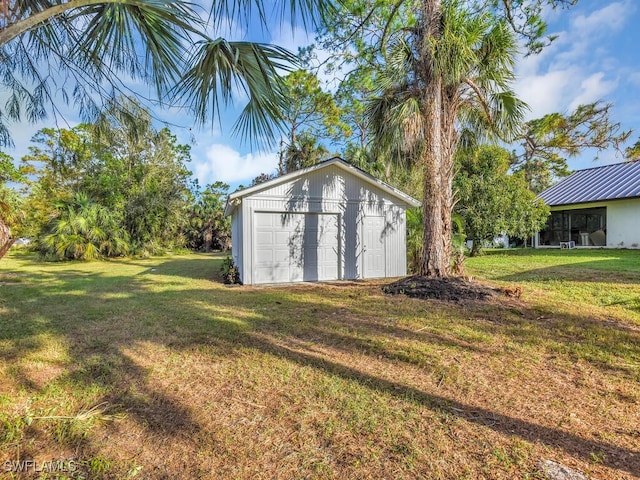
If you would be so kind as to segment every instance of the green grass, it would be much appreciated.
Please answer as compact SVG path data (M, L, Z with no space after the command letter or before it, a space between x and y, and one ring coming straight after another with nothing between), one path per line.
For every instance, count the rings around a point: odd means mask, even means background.
M502 285L520 284L533 295L544 293L544 308L552 307L567 313L575 313L577 308L586 315L594 306L603 307L601 313L640 325L640 252L632 250L520 250L493 250L486 255L468 260L469 273Z
M340 284L267 287L226 287L218 279L221 255L192 255L86 263L45 263L20 250L0 261L0 478L14 478L2 469L5 461L75 459L78 470L64 473L68 478L427 478L431 479L538 478L538 461L546 457L606 479L638 478L640 465L640 251L515 251L495 251L466 261L469 275L498 286L521 286L523 298L462 305L384 296L377 281Z

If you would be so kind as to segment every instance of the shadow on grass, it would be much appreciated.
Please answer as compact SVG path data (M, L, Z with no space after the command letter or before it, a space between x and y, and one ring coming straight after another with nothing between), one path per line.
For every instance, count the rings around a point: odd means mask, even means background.
M365 372L327 357L313 349L304 350L304 342L355 353L381 357L422 367L439 363L438 357L407 345L400 350L366 338L366 331L382 339L407 339L418 343L491 354L481 343L433 332L416 332L375 318L388 305L371 300L371 308L355 312L357 319L340 329L341 314L351 313L332 304L345 292L340 288L329 290L318 285L302 290L307 295L297 296L288 289L228 289L207 283L189 284L189 288L171 288L172 282L158 292L149 275L167 275L197 281L215 281L221 262L219 256L198 256L192 259L168 259L153 268L144 262L130 263L145 268L144 275L92 275L94 282L84 282L85 272L43 273L33 275L25 288L13 287L4 304L10 307L0 314L0 342L7 346L0 351L2 361L11 362L37 351L41 345L40 334L63 336L70 357L67 370L56 382L101 390L103 401L119 407L149 432L172 436L196 436L202 428L185 407L165 392L153 388L147 383L148 371L131 360L125 351L147 341L176 351L204 347L214 356L232 356L242 349L258 351L358 383L366 388L394 396L493 430L507 436L557 447L586 462L591 461L593 452L603 452L603 465L640 475L640 452L508 416ZM504 309L490 322L467 321L465 325L483 335L498 333L509 336L517 342L540 344L550 341L570 354L584 339L591 341L595 349L615 358L621 356L640 359L640 333L613 325L606 327L577 316L564 315L552 324L539 318L539 312L525 309L520 317ZM39 386L16 364L9 375L27 391L42 392L48 385ZM86 454L95 448L86 436L76 444L77 450ZM604 369L613 369L594 354L593 358L579 350L593 364ZM434 303L438 307L454 315L459 307ZM84 289L75 297L67 294L80 286ZM474 312L464 312L482 318L482 308ZM621 373L633 375L633 371L620 368ZM185 472L173 471L168 473L179 476Z
M309 366L321 371L337 375L347 380L354 380L369 388L392 395L401 399L419 403L431 409L439 411L491 429L508 436L516 436L531 443L540 442L550 446L558 447L575 456L589 462L594 451L604 454L604 464L612 468L623 470L635 475L640 474L640 450L633 451L598 441L583 438L558 429L550 428L497 413L493 411L467 404L448 398L428 393L413 387L371 375L345 365L311 355L263 339L257 341L257 346L263 351L269 352L305 366ZM256 344L255 338L252 343Z

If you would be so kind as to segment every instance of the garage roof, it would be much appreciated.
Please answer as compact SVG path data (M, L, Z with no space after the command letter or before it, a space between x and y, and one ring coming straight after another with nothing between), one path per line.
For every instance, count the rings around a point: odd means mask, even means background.
M333 165L342 169L358 177L364 181L373 185L393 197L398 199L403 202L412 207L417 207L421 205L419 201L362 170L348 163L339 157L334 157L310 167L293 172L253 186L235 192L229 195L225 209L225 216L231 215L237 205L239 200L247 196L292 180L305 175L311 172Z
M624 199L640 197L640 160L622 163L577 171L541 193L539 196L548 206L566 205L618 199Z

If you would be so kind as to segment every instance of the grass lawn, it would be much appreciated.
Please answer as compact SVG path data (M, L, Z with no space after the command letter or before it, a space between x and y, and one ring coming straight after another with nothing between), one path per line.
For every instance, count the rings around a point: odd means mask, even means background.
M467 261L467 273L493 285L522 287L522 298L461 305L382 295L379 281L260 288L223 286L217 278L222 256L194 255L88 263L44 263L23 252L14 252L0 262L0 478L13 478L5 462L68 460L66 478L208 478L539 479L538 461L552 459L601 479L640 478L640 252L595 250L531 251L496 251ZM61 478L49 473L31 471L26 477Z

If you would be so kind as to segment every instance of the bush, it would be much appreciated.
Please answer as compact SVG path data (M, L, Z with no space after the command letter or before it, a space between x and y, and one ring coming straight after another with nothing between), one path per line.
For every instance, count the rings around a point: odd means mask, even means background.
M55 215L45 226L41 234L36 240L35 247L44 257L57 260L90 260L106 257L115 257L127 255L130 250L130 243L128 235L118 224L118 220L112 211L94 202L85 193L80 192L68 201L59 202Z
M233 257L227 256L223 261L221 269L223 280L225 284L240 284L239 271L233 260Z

